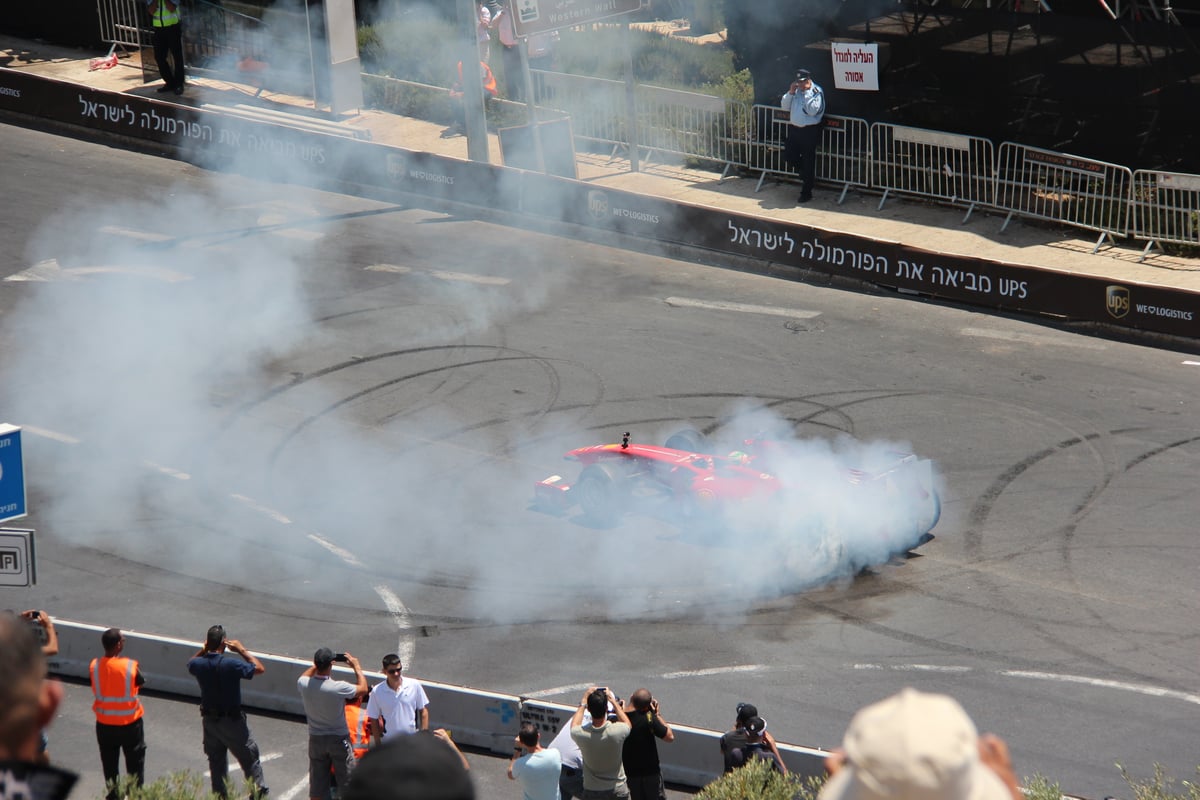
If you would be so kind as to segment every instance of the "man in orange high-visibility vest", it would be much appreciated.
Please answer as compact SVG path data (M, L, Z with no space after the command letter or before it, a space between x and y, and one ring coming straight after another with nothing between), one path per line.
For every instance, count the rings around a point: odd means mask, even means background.
M96 733L107 791L107 800L116 800L120 755L124 753L127 773L139 787L144 782L145 753L146 747L142 720L144 710L137 693L145 681L135 659L120 657L126 640L119 629L111 628L103 632L101 640L106 655L90 661L89 672L94 697L93 710L96 716Z

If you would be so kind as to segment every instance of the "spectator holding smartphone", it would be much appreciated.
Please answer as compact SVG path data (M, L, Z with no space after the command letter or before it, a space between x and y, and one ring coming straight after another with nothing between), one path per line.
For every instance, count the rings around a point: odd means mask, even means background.
M228 771L228 753L232 752L242 769L245 779L256 786L264 796L268 791L261 764L259 748L250 731L241 701L241 683L265 672L264 665L237 640L227 638L225 629L219 624L208 629L204 646L187 664L188 671L196 678L200 688L203 737L203 748L209 763L211 789L219 797L225 797ZM238 657L226 654L227 649Z
M326 800L330 795L331 772L339 787L347 786L350 773L356 763L345 714L345 700L367 692L370 687L357 659L349 653L336 654L328 647L321 647L314 654L313 663L298 679L297 686L301 695L308 723L309 741L309 797L313 800ZM354 684L331 678L332 667L335 660L347 663L353 671L357 680Z
M43 610L26 610L20 615L33 629L44 657L56 656L59 650L58 636L50 616ZM37 761L41 764L48 764L50 759L48 749L48 738L43 728L40 735Z

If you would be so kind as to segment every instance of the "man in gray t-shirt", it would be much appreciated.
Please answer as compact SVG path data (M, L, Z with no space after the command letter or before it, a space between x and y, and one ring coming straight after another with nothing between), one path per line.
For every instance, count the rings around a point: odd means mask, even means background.
M349 773L356 763L345 717L345 699L368 693L369 686L358 660L349 653L337 655L336 660L344 661L352 668L358 684L332 679L331 675L335 654L326 646L315 651L312 665L303 673L297 682L307 717L309 736L309 797L313 800L325 800L329 799L331 768L338 785L343 787L347 785Z

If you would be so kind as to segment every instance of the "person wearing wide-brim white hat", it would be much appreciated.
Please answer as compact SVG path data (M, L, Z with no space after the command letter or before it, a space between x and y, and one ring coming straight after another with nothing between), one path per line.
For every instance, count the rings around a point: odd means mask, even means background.
M973 722L957 701L945 695L924 693L908 687L897 694L857 711L846 731L841 748L826 759L830 776L818 794L818 800L1022 800L1023 796L1014 773L1006 743L990 733L980 737Z

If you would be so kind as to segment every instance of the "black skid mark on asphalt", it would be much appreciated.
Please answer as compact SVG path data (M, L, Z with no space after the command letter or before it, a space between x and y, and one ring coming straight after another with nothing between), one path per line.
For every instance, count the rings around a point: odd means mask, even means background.
M1097 440L1103 437L1137 432L1145 428L1112 429L1108 434L1098 432L1066 439L1033 454L1010 467L994 480L975 502L968 513L968 526L963 535L968 557L979 559L982 542L982 531L999 497L1027 471L1046 459L1078 445ZM1104 488L1110 484L1114 474L1109 470L1103 480L1092 488L1072 512L1073 519L1084 513L1092 505ZM1076 521L1071 523L1069 533L1073 534ZM1128 464L1121 472L1128 471Z
M809 320L790 320L784 323L784 328L794 333L817 332L825 332L827 325L823 317Z
M883 392L873 389L830 391L810 395L792 396L756 397L760 408L775 410L792 403L815 406L814 410L802 416L787 416L786 420L792 424L794 431L804 425L815 425L852 436L855 434L854 418L845 410L854 406L926 394L922 392ZM745 400L746 396L740 393L693 393L695 394L662 395L661 399L670 401L704 399ZM702 431L706 435L711 435L715 432L734 423L740 415L734 415L717 419ZM846 395L861 395L845 401L833 403L826 402L822 399ZM820 418L826 415L834 416L840 425L821 422Z

